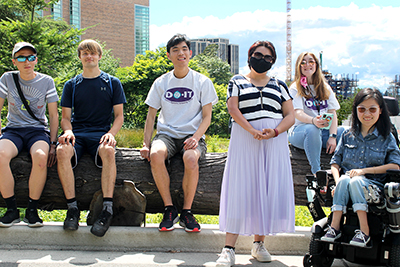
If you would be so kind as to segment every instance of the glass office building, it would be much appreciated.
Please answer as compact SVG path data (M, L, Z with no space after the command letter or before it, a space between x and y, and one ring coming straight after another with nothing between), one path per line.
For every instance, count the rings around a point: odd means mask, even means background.
M135 5L135 56L139 54L145 54L145 50L149 50L149 6Z

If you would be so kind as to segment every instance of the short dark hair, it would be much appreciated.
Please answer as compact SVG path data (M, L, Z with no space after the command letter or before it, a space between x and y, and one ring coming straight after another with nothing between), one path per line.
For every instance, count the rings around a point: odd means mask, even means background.
M359 134L361 131L361 123L357 115L357 106L361 104L364 101L370 99L374 99L378 104L381 111L378 120L374 125L377 129L380 135L384 136L385 138L389 135L391 131L391 126L390 128L391 123L387 106L381 93L379 90L370 88L365 88L358 92L354 99L352 110L352 120L351 131L356 134Z
M273 65L276 61L277 57L275 48L273 44L269 41L257 41L249 48L248 53L248 63L251 57L254 52L258 47L263 46L269 49L271 52L273 59Z
M168 41L167 46L167 52L169 53L171 48L177 45L182 42L185 42L189 49L190 51L190 41L187 37L186 35L182 34L176 34Z

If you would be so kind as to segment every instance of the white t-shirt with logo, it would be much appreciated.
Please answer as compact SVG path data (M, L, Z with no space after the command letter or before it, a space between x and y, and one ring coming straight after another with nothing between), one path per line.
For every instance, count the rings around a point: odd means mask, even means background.
M340 106L331 87L327 84L324 85L328 88L330 94L328 100L319 101L319 106L320 110L318 114L317 102L314 97L307 99L298 95L297 87L295 82L289 87L289 92L293 99L293 103L294 109L301 109L308 115L314 117L321 114L328 113L328 110L332 109L336 110L340 109ZM314 85L309 85L313 96L316 96ZM296 119L293 127L304 123Z
M211 80L204 75L190 69L188 73L184 78L179 79L174 76L173 71L164 74L155 80L149 92L145 102L149 106L156 109L161 109L158 119L157 126L157 133L166 134L174 138L181 139L196 132L202 121L202 107L210 103L213 105L217 103L218 99L216 92Z

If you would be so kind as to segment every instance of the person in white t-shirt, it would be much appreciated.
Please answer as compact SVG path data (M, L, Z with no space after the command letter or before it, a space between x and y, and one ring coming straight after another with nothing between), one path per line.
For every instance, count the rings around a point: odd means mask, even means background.
M198 160L205 155L207 149L204 139L204 135L211 122L212 106L217 103L218 99L215 89L210 79L188 67L192 52L190 48L190 42L185 35L176 34L167 42L167 55L174 65L174 69L156 79L149 92L145 102L149 107L145 125L143 147L140 152L142 157L150 161L152 174L165 206L163 221L159 224L159 231L169 231L174 230L174 224L180 219L180 225L184 227L187 232L200 232L201 228L191 212L191 208L198 184L199 172ZM170 179L165 162L177 153L183 154L183 160L185 169L182 184L184 195L183 209L179 218L177 208L173 204L170 192ZM151 138L158 109L161 109L157 124L157 133L151 143Z
M338 127L337 115L335 111L341 108L331 88L327 83L322 73L318 59L313 53L307 52L303 52L299 56L296 62L295 80L288 90L293 98L293 104L295 111L295 124L289 131L288 141L297 148L304 149L311 168L311 172L314 174L321 169L320 164L320 156L322 148L326 148L326 153L331 154L333 153L345 127ZM323 115L328 113L330 116Z

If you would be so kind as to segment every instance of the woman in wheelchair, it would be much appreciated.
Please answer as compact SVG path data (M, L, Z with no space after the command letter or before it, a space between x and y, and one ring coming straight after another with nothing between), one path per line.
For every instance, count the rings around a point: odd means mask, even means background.
M370 186L377 186L382 192L385 181L386 170L391 169L399 169L400 163L400 152L395 140L390 131L390 127L391 123L387 108L381 93L375 89L365 88L358 93L355 98L352 109L352 124L350 129L345 130L333 156L330 163L332 174L337 185L333 192L332 221L326 234L320 240L333 242L339 239L341 235L340 224L342 215L346 210L347 203L351 198L353 205L353 209L359 220L360 229L355 231L355 235L350 242L350 245L362 247L366 247L370 239L369 234L369 228L367 218L368 205L363 191ZM344 174L340 177L340 171Z

